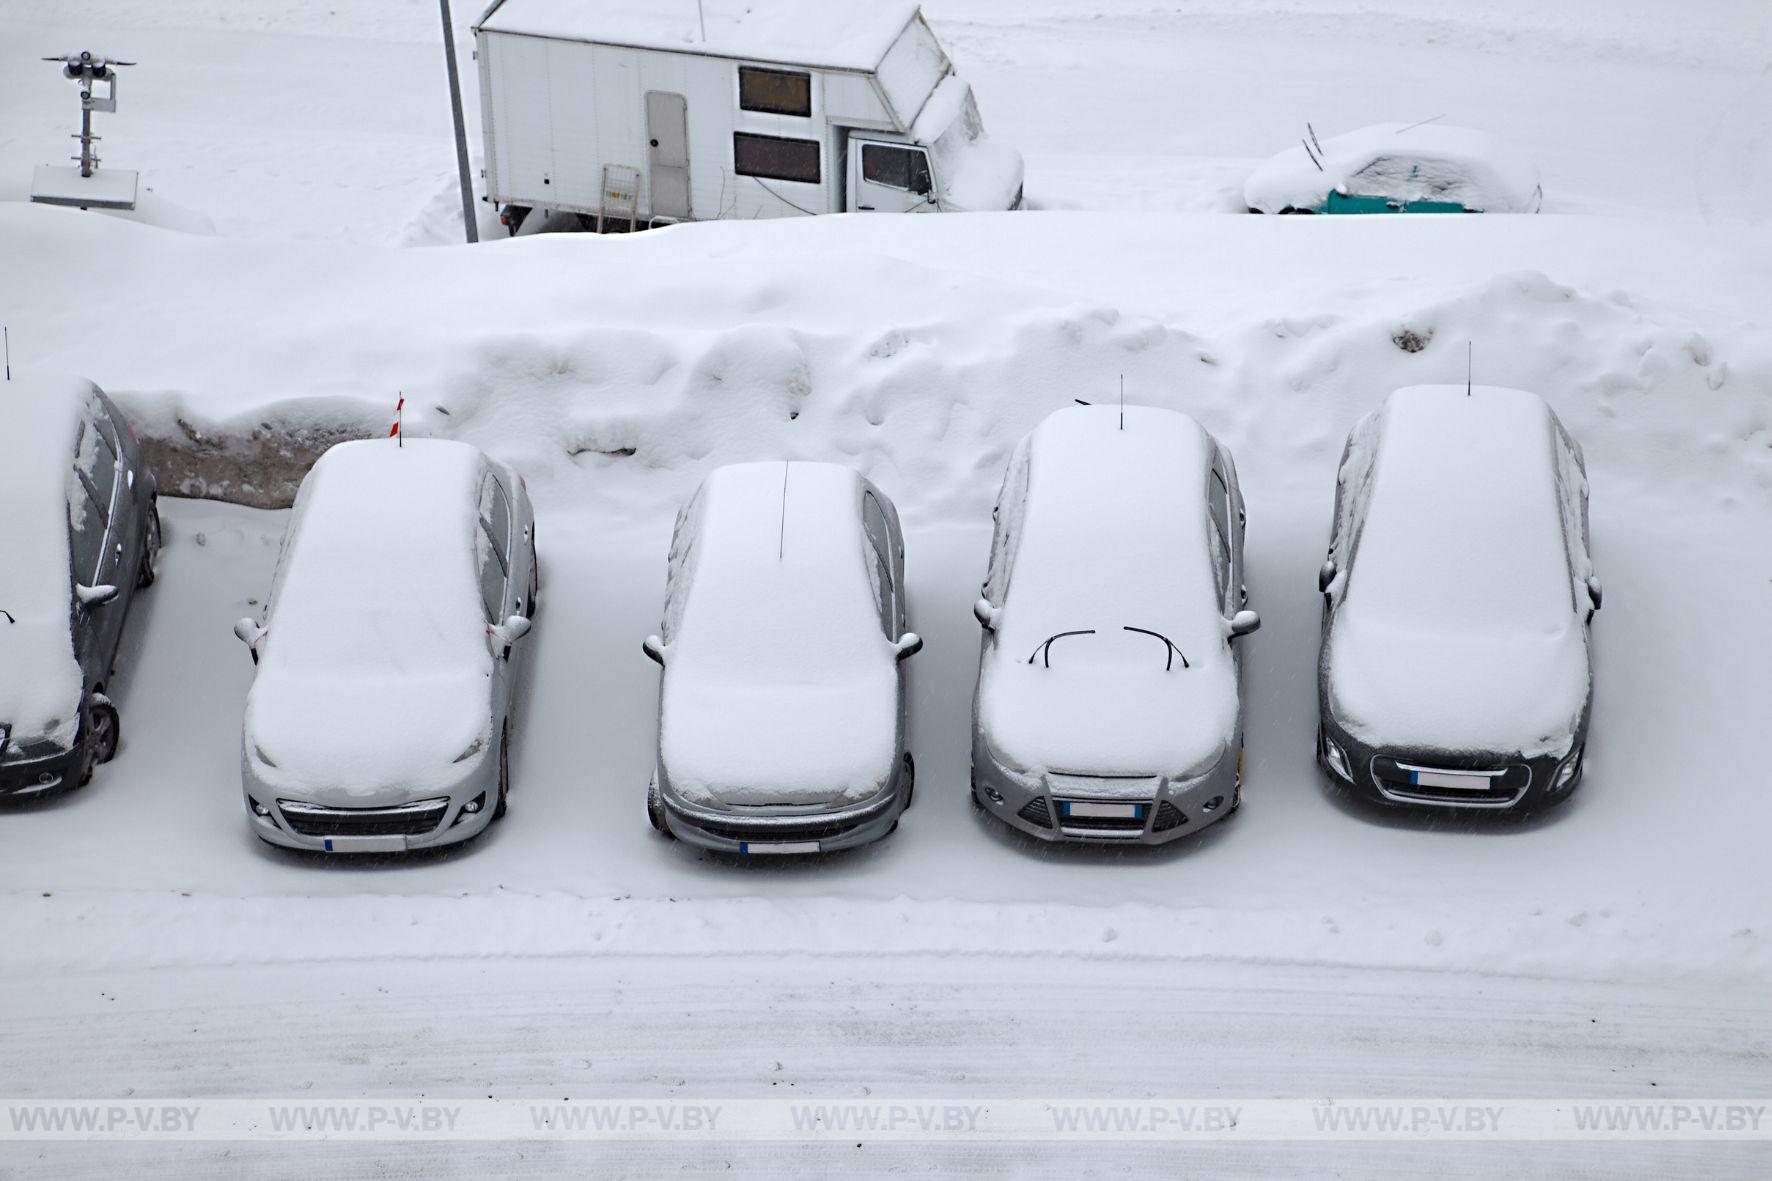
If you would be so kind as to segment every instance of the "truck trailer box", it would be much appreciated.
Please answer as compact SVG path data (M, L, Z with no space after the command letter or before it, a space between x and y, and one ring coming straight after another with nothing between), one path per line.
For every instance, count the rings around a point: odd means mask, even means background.
M915 3L858 4L847 0L654 0L620 4L602 0L496 0L474 27L481 93L488 195L514 233L534 211L577 214L590 229L626 229L673 222L860 211L924 212L1018 208L1022 199L1022 157L985 134L969 85L958 75Z

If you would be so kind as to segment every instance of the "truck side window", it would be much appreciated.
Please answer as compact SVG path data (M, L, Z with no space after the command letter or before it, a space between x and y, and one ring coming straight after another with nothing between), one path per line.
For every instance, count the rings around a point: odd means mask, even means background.
M819 142L812 140L735 132L733 137L734 151L734 169L737 175L813 184L821 183L821 155Z
M812 114L810 74L748 66L738 66L739 108L746 111L806 117Z
M867 143L863 146L862 163L863 177L865 181L922 195L928 195L933 189L927 153L919 148L901 148Z

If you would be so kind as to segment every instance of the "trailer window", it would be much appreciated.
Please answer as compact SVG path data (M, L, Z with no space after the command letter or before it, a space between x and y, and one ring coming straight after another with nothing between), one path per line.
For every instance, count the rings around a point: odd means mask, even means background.
M820 147L817 141L738 132L734 134L734 169L739 175L816 184L821 182Z
M746 111L807 117L811 115L811 79L809 74L746 66L739 66L739 108Z

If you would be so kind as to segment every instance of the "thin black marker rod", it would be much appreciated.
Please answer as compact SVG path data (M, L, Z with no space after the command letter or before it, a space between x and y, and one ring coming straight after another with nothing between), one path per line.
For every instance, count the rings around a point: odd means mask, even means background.
M778 562L785 561L785 517L787 502L787 492L789 473L791 469L791 463L784 460L784 468L781 497L780 520L778 539Z
M11 382L10 365L10 349L9 326L0 326L0 336L4 342L4 366L5 378L6 382Z
M1124 375L1120 374L1119 415L1119 429L1123 432L1125 423L1125 388Z
M1474 364L1474 341L1467 341L1467 397L1472 396Z

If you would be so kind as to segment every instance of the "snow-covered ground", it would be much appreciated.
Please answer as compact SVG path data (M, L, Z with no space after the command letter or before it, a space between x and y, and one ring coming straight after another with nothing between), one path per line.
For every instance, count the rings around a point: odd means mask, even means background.
M251 665L229 629L266 591L286 513L204 501L167 501L162 580L138 601L120 683L121 756L68 799L0 819L0 1097L536 1097L817 1098L1766 1097L1772 1043L1772 911L1761 850L1772 816L1760 736L1772 691L1772 237L1760 188L1772 180L1772 29L1755 4L1336 4L930 3L930 20L976 88L988 127L1026 152L1031 203L1061 213L695 226L626 239L542 238L449 248L456 207L432 6L422 0L356 5L68 0L51 10L0 0L0 307L18 367L73 369L100 381L157 441L188 457L190 437L383 432L401 391L409 430L469 439L524 471L536 502L544 584L505 820L466 849L395 864L341 865L261 848L239 810L238 728ZM1586 783L1568 806L1529 824L1423 824L1370 813L1328 796L1312 764L1318 595L1337 457L1348 427L1398 385L1463 381L1469 340L1479 381L1541 392L1586 450L1604 610L1595 622L1596 700ZM1249 513L1249 750L1245 809L1230 822L1161 850L1055 851L988 825L966 801L968 727L991 500L1014 440L1071 399L1111 400L1124 374L1129 400L1186 409L1235 452ZM659 841L644 822L657 674L638 644L656 626L673 511L716 463L780 456L854 463L896 500L905 522L911 623L928 645L910 664L917 803L882 845L808 864L736 865ZM739 1170L757 1174L962 1170L1005 1176L1159 1175L1177 1164L1266 1174L1753 1174L1765 1145L1519 1145L1005 1146L944 1142L848 1149L669 1143L588 1158L545 1144L302 1146L329 1173ZM1525 146L1545 173L1546 216L1441 220L1229 216L1246 170L1299 133L1444 112ZM84 46L139 57L115 117L99 116L109 160L141 168L173 230L20 203L30 165L64 150L74 90L34 57ZM0 1171L287 1173L276 1145L5 1144Z

